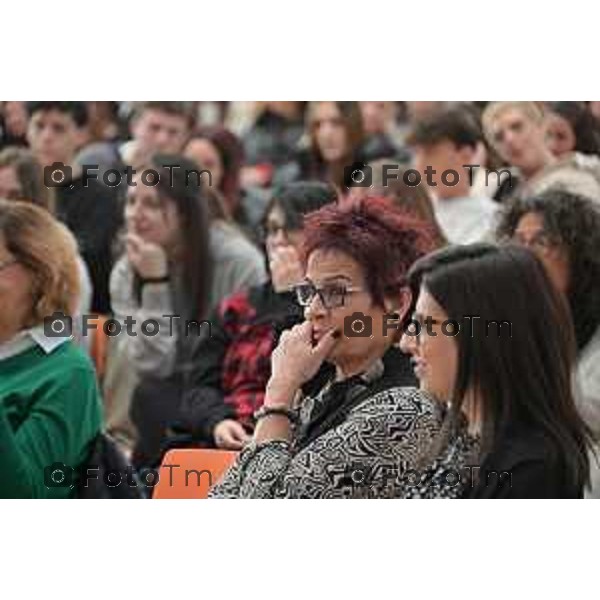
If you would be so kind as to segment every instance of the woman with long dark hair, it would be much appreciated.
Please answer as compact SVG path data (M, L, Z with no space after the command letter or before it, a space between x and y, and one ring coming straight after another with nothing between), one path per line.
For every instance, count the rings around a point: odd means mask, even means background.
M212 335L201 342L195 349L190 377L182 405L180 429L192 433L193 440L204 445L237 450L248 440L254 426L253 413L262 405L266 386L270 375L270 357L280 331L301 322L301 310L296 301L292 287L303 280L303 270L300 258L304 216L336 200L336 193L332 186L318 182L295 182L276 189L263 218L263 238L269 265L270 280L261 285L237 293L224 299L210 317Z
M441 250L417 262L408 276L414 300L413 319L421 328L402 337L402 348L411 354L420 386L447 404L446 435L452 431L463 415L467 417L471 431L480 437L481 447L471 463L476 466L469 474L471 481L465 493L466 497L555 498L580 498L588 478L588 432L576 409L571 388L571 376L575 351L574 333L567 305L551 283L542 264L532 252L517 246L497 247L486 243Z
M365 137L359 103L347 101L312 102L308 109L307 120L307 126L310 143L310 148L306 155L301 155L300 160L303 172L303 178L308 179L314 178L334 184L344 193L347 186L344 177L344 169L356 162L360 162L364 158L361 150Z
M506 207L496 233L500 239L508 239L529 247L540 259L554 285L568 300L574 325L577 350L577 386L576 403L581 415L596 437L600 438L600 207L594 201L557 189L535 197L518 200ZM592 495L600 497L600 472L596 463L592 459Z
M160 443L166 426L174 417L193 346L204 331L196 325L188 327L185 322L202 321L223 298L233 293L264 281L265 271L262 255L240 234L231 230L229 225L211 217L198 173L198 165L180 156L156 155L149 164L137 166L138 177L129 189L125 211L126 231L124 256L115 265L111 278L111 299L117 320L122 324L129 316L137 321L137 337L123 334L114 338L115 344L111 351L119 359L108 362L131 371L129 381L118 394L114 388L107 396L120 408L128 406L131 392L135 388L131 409L131 417L137 428L139 436L136 463L148 464L159 458ZM142 173L146 168L155 170L160 175L158 185L145 185ZM141 323L152 318L158 325L158 332L148 334L140 330Z
M232 133L221 127L205 127L198 128L187 144L184 152L187 157L211 173L211 186L221 194L228 214L233 217L240 208L241 189L240 184L240 170L243 163L243 147L241 141Z
M201 127L196 130L185 147L184 155L198 164L202 168L210 172L210 188L222 201L227 217L241 227L250 238L255 237L255 231L260 221L267 200L265 196L255 191L244 190L241 186L241 170L244 159L244 148L240 139L230 131L222 127Z

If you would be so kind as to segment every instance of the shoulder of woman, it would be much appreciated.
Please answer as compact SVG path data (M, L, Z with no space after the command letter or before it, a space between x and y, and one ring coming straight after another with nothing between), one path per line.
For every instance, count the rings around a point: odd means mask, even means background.
M584 348L582 349L578 358L579 362L587 360L590 358L600 359L600 327L599 325L595 332ZM600 363L594 361L598 368L600 371Z
M392 387L375 393L358 406L357 409L372 411L375 416L385 413L392 414L414 415L416 417L428 417L434 420L442 422L443 416L442 405L430 395L414 387Z
M89 381L95 385L96 378L95 369L89 355L80 347L72 341L67 341L43 357L43 362L46 372L51 373L53 377L60 378L61 382L68 384L74 380L83 381L89 379ZM53 362L53 368L49 367L50 362Z
M526 470L536 469L538 473L547 472L559 472L564 463L564 456L554 440L541 431L531 430L523 430L496 442L495 447L485 460L481 467L490 471L494 470L512 472L517 469Z
M221 239L221 243L212 245L212 254L215 265L215 280L221 278L227 280L233 279L237 281L241 280L245 287L258 284L266 279L265 261L260 251L240 232L230 225L224 224L227 230L216 233ZM236 290L227 290L227 295Z
M211 226L210 237L211 247L216 257L227 256L227 257L244 256L256 253L260 255L260 251L256 247L235 225L225 222L216 222Z

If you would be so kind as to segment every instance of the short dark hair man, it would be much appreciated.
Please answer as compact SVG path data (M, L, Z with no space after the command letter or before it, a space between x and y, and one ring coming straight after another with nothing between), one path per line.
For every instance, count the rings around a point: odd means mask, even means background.
M481 240L489 233L497 205L490 198L471 196L471 187L475 168L468 165L477 165L477 158L483 139L483 134L478 120L474 113L464 106L456 106L437 111L417 121L407 141L413 147L415 166L423 175L422 184L433 182L430 189L436 216L448 240L454 243L469 243ZM426 177L428 170L432 175Z
M172 154L181 154L195 124L193 105L189 102L169 101L147 101L138 103L135 107L131 118L130 129L133 138L134 152L135 156L139 157L149 156L155 153ZM125 162L131 162L131 156L123 156Z

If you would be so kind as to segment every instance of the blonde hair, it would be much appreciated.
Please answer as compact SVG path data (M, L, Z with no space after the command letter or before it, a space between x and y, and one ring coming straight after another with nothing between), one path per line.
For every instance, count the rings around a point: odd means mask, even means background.
M69 230L44 209L33 204L21 201L0 200L0 233L8 250L22 266L28 270L32 277L32 306L27 325L31 327L43 323L43 318L58 312L73 316L79 303L80 285L77 243Z
M492 128L494 122L504 111L512 109L517 110L523 114L532 121L538 124L542 124L545 118L545 111L542 103L533 101L500 101L490 103L483 112L481 117L484 134L489 144L495 147Z

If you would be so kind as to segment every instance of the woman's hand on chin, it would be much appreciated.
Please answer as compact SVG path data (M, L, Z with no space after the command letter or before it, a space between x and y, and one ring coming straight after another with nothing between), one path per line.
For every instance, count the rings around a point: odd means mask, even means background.
M128 233L125 239L128 259L139 276L145 279L158 279L167 276L168 272L167 256L164 250L160 245L150 242L145 241L142 237L134 233Z
M291 405L296 393L301 386L315 376L323 362L329 354L339 339L340 334L336 329L331 329L320 338L317 344L313 346L313 326L309 321L305 321L282 334L278 345L271 355L272 374L268 384L265 404Z

